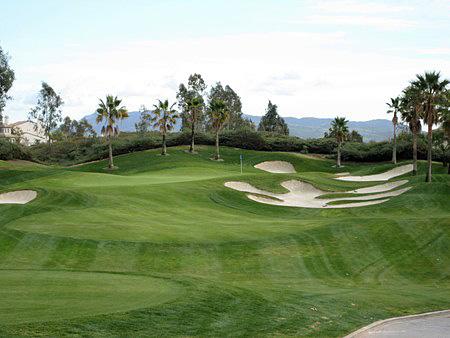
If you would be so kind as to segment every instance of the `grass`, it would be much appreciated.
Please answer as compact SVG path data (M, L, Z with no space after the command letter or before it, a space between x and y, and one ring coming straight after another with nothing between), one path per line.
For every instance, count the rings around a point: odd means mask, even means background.
M436 164L433 184L424 184L425 165L420 163L418 177L406 176L413 189L380 205L350 209L307 209L264 205L247 199L245 194L223 187L225 181L246 181L262 189L280 192L286 191L278 184L287 179L302 179L330 192L351 190L374 184L369 182L356 183L334 180L333 162L294 154L258 152L223 148L223 162L210 161L213 148L200 146L196 155L185 153L183 147L169 148L170 156L162 157L154 150L119 156L114 160L119 170L108 172L104 161L71 168L46 167L18 163L0 162L1 190L34 189L40 193L38 199L26 205L0 205L0 335L62 336L67 335L146 336L339 336L378 319L393 316L449 308L450 280L450 179L441 166ZM266 160L281 160L293 162L298 174L271 174L255 169L252 165ZM385 163L377 165L346 164L345 170L357 175L377 173L393 167ZM239 154L244 154L244 173L240 175Z

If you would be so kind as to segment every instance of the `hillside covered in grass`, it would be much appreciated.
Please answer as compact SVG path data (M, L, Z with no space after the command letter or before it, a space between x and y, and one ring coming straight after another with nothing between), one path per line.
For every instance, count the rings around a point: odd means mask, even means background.
M72 167L45 166L23 161L15 162L0 161L0 193L30 188L38 192L38 198L26 205L0 205L0 335L60 336L64 335L167 336L341 336L380 318L450 308L450 177L440 164L436 164L432 184L424 183L425 164L419 163L419 176L405 175L394 179L407 179L411 190L382 204L352 209L311 209L274 206L251 201L243 193L223 187L226 181L246 181L259 188L284 193L280 183L289 179L303 180L333 194L376 184L372 182L347 182L334 179L337 172L349 172L355 175L376 174L392 168L392 164L348 164L343 168L335 169L331 160L305 155L224 148L222 152L223 162L210 161L213 147L201 146L197 155L186 154L185 147L169 147L169 157L160 156L158 149L116 156L115 163L120 169L110 172L106 170L106 160ZM292 162L297 172L292 174L273 174L256 169L254 165L270 159ZM244 160L243 174L240 173L239 157L242 153Z

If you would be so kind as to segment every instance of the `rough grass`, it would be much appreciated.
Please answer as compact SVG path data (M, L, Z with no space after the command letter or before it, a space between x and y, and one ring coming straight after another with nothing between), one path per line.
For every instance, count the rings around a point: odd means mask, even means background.
M200 147L197 155L187 154L182 147L169 149L170 157L158 156L158 149L116 157L118 171L104 171L105 161L69 169L15 164L0 162L1 191L25 188L39 191L38 199L26 205L0 205L0 335L61 336L65 335L152 336L339 336L380 318L450 308L450 179L440 165L436 166L433 184L424 184L424 164L417 177L407 176L414 188L384 204L360 208L323 210L270 206L247 200L245 194L223 187L225 181L246 181L260 188L283 192L280 182L293 178L302 179L328 191L343 191L375 184L333 180L333 162L292 154L245 151L223 148L223 162L209 161L214 148ZM266 160L282 160L294 163L298 174L271 174L255 169L253 165ZM375 173L391 168L390 164L370 165L346 164L345 170L357 175ZM240 175L239 156L242 152L245 161L244 174Z

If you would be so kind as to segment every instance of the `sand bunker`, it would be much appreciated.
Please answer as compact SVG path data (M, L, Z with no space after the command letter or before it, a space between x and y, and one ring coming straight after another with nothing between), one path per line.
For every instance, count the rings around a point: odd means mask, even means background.
M388 191L396 188L407 183L409 181L407 180L399 180L401 181L396 181L383 184L365 188L357 189L350 192L353 193L364 194L369 193L376 193Z
M1 194L0 195L0 204L25 204L33 200L37 197L37 192L30 190L23 190L19 191L9 192Z
M294 167L291 163L284 161L267 161L258 164L254 166L255 168L266 171L272 173L296 173L296 171Z
M362 182L369 181L386 181L390 179L398 176L403 175L413 170L413 164L408 164L406 165L400 166L392 169L383 173L373 175L359 176L350 176L338 177L334 179L348 181Z
M363 196L351 196L338 198L318 199L319 196L330 193L319 189L308 183L296 180L289 180L280 184L290 192L282 194L273 193L259 189L245 182L226 182L225 186L232 189L248 193L247 197L254 201L266 204L284 206L311 208L345 208L360 207L382 203L388 201L390 197L398 196L411 188L409 187L397 190L391 190L402 184L393 185L389 186L385 184L369 188L374 192L384 192ZM336 204L328 204L336 201L362 201L364 202ZM369 192L368 188L362 188Z

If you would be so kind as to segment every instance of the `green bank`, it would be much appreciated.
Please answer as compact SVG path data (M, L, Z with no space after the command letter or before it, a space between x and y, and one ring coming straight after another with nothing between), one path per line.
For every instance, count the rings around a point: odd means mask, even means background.
M185 147L169 148L169 156L160 156L158 149L119 156L114 160L119 169L109 173L105 160L69 168L41 166L24 162L0 162L1 192L28 189L37 190L38 198L26 205L0 205L0 334L6 336L18 335L221 336L339 336L378 319L405 314L450 308L450 179L443 167L436 163L432 184L424 184L425 164L419 163L419 176L404 175L413 189L382 204L360 208L325 210L272 206L250 201L244 194L224 187L225 181L244 181L266 190L284 192L279 183L288 179L301 179L329 192L339 192L375 184L337 181L334 174L339 171L360 175L379 173L392 168L391 164L346 164L345 168L335 169L333 161L296 154L261 152L224 148L222 152L223 162L211 161L213 147L201 146L196 155L185 153ZM268 160L290 161L297 169L297 174L273 174L255 169L253 165ZM239 157L242 153L244 160L243 174L240 173Z

